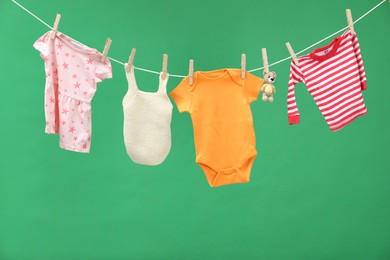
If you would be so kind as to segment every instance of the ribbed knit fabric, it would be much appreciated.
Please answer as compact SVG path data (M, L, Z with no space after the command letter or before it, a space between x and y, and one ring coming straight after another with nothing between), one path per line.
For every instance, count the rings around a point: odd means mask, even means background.
M137 163L151 166L161 164L167 156L171 147L171 131L170 127L172 115L172 104L166 92L166 86L168 81L169 75L163 81L160 72L159 83L159 87L157 92L145 92L138 89L134 74L133 66L130 72L126 72L126 76L128 81L128 90L123 100L124 122L124 140L127 152L131 159Z
M358 117L367 113L361 91L366 89L366 78L358 40L356 34L352 35L348 29L343 35L336 38L328 45L315 50L309 54L298 58L299 66L292 62L290 69L290 76L288 92L288 116L289 124L296 124L300 122L300 117L296 101L294 88L297 83L302 82L306 84L307 88L320 110L329 126L332 131L338 130L351 122Z

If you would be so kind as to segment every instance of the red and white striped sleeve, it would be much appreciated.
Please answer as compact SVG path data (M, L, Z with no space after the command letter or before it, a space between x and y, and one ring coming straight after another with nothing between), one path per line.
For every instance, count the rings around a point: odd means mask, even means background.
M296 84L303 81L303 76L298 66L292 61L290 67L290 75L288 87L287 105L288 111L288 121L290 125L292 124L296 124L300 123L300 117L298 109L296 102L295 93L295 89L294 89Z
M355 54L356 59L358 63L359 74L361 83L361 88L362 90L366 90L367 86L366 85L366 76L363 62L360 50L360 46L356 34L353 34L352 37L352 43Z

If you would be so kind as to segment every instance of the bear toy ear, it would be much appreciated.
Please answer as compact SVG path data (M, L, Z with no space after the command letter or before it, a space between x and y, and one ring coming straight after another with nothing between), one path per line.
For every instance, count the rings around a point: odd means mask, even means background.
M277 75L275 71L270 72L273 73L275 78L277 77Z
M263 73L264 76L268 73L264 70Z

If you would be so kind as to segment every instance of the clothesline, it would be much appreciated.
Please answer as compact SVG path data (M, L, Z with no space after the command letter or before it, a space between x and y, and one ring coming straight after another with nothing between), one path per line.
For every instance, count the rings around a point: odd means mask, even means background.
M311 45L296 53L296 55L298 55L308 50L324 41L345 30L349 27L347 26L326 37L318 41ZM13 2L21 8L39 21L43 24L47 26L48 28L53 29L52 27L45 22L40 18L23 6L16 1L14 0L10 0ZM388 0L383 0L353 22L354 24L358 22L385 2ZM134 69L140 70L146 72L160 75L160 72L134 66ZM289 55L288 57L272 63L268 65L270 67L288 60L292 58ZM106 57L112 61L122 65L125 65L125 63L111 57ZM181 75L170 74L171 77L183 78L187 76ZM264 67L261 67L250 70L248 70L248 72L252 72L264 69Z

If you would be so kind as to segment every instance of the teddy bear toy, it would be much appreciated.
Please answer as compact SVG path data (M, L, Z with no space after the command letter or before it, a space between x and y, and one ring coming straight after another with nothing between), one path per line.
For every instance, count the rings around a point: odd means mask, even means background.
M273 102L273 94L276 93L276 89L274 85L273 84L276 78L276 72L272 72L264 72L264 81L265 81L261 89L262 92L263 90L262 100L265 101Z

